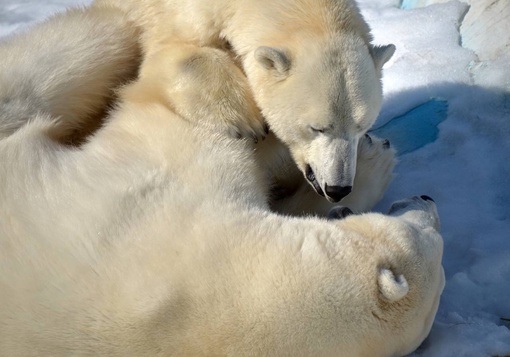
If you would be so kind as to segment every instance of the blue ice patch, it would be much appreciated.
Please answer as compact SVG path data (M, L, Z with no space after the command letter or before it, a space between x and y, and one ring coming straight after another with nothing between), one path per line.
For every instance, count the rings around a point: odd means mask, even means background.
M414 151L436 140L439 132L438 125L447 118L448 104L446 101L433 99L412 109L403 115L394 118L382 126L370 132L381 138L388 139L396 149L399 155L403 155Z
M401 3L400 8L405 9L412 9L416 7L417 7L418 0L403 0Z

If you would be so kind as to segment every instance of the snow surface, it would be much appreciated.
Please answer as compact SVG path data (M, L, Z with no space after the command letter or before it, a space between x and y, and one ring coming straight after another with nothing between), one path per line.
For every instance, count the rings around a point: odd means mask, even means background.
M483 49L477 48L478 53L463 47L459 29L469 9L467 4L456 1L429 0L421 3L438 3L417 8L418 0L358 0L364 15L373 29L376 44L394 43L397 47L396 54L385 67L384 76L385 104L375 128L385 126L388 136L399 135L421 118L423 128L428 123L438 130L416 139L411 148L400 155L400 162L396 168L396 176L383 200L376 209L385 211L393 201L412 195L428 194L435 199L442 219L442 231L445 243L444 264L447 280L436 320L429 337L413 356L456 357L510 356L510 320L510 288L510 76L509 43L498 44L500 37L494 35L491 48L497 45L504 49L500 57L482 62ZM0 37L66 7L91 2L75 0L0 0ZM437 111L427 103L448 103ZM505 26L510 30L510 16Z

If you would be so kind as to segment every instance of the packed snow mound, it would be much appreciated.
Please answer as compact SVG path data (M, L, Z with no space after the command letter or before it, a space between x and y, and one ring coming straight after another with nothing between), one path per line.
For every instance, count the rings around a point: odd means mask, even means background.
M463 46L474 50L480 55L482 60L490 59L494 59L507 53L510 43L510 32L508 28L510 21L510 2L507 0L402 0L400 6L403 9L414 9L436 4L446 3L452 1L459 1L469 5L469 9L462 23L461 29L461 33L463 40Z
M500 77L500 82L505 84L502 89L507 89L510 85L510 71L506 70L497 70L503 67L510 68L510 1L506 0L460 0L469 6L464 17L461 19L460 33L462 46L472 50L477 55L477 59L470 69L473 75L474 82L486 85L495 82L493 76ZM401 4L401 9L413 9L441 3L445 3L452 0L403 0ZM491 66L491 70L486 69Z

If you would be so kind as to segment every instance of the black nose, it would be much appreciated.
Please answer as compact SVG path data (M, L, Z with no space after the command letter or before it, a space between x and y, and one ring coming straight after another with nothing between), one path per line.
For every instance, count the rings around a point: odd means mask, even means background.
M420 198L426 201L430 201L435 202L431 197L426 195L422 195L421 197L420 195Z
M341 219L354 214L352 210L347 207L341 206L334 206L329 212L327 216L328 219L333 220Z
M327 196L334 200L334 202L338 202L346 196L352 191L352 186L328 186L326 183L325 188L325 192Z

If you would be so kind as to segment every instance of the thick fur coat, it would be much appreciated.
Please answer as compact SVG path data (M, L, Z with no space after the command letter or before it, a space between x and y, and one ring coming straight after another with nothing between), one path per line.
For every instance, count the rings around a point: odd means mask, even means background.
M255 100L263 114L225 122L229 134L251 137L258 141L267 134L264 119L276 137L261 144L263 155L261 159L277 191L284 194L285 202L275 202L275 210L283 210L291 205L297 213L309 212L302 202L311 197L302 186L309 184L308 190L314 190L331 202L338 202L354 190L358 191L344 203L359 211L368 210L380 199L391 178L394 152L385 147L376 155L381 165L366 162L373 153L358 158L358 149L365 134L373 124L379 112L382 100L381 77L382 66L392 55L395 49L394 45L372 46L370 31L353 0L285 0L281 1L259 0L242 1L174 0L96 0L93 6L112 6L123 10L132 21L140 27L142 34L142 48L145 56L158 51L161 46L185 44L223 49L228 48L246 75ZM317 213L328 211L332 206L325 203L323 207L317 204ZM282 164L288 173L283 179L279 174ZM364 177L355 182L356 172ZM357 165L363 166L363 170L357 170Z
M223 115L244 115L253 111L249 100L227 102L228 109L214 97L227 87L243 93L245 77L226 54L214 49L186 50L167 46L146 56L138 80L120 89L119 102L102 127L79 147L65 145L67 121L48 100L53 97L53 82L9 107L13 115L26 113L25 123L0 140L0 272L0 353L7 356L198 356L202 355L343 356L401 356L415 349L427 335L434 317L444 282L441 264L442 244L435 205L428 197L417 197L395 204L389 215L367 214L333 221L317 218L292 218L271 213L267 204L266 177L256 162L251 142L234 138L214 126ZM203 109L189 113L197 117L186 117L187 98L198 93L205 102ZM23 87L24 75L12 76L11 88ZM23 74L30 77L39 63L34 61ZM45 40L60 40L58 32L47 32ZM83 34L87 36L102 36L109 30L107 26L100 31ZM119 60L116 55L128 50L112 51L109 60ZM191 66L204 60L207 66ZM214 73L230 73L224 78ZM186 87L178 84L186 77Z

